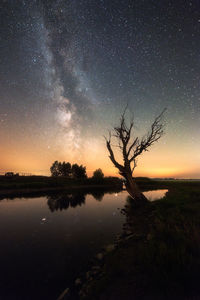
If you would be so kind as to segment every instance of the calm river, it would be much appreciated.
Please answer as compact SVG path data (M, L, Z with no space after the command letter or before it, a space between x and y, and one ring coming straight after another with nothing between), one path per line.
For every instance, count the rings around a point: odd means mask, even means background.
M18 299L22 300L26 299L56 299L60 294L79 274L86 267L89 260L99 251L102 246L112 243L116 234L122 232L122 225L125 221L124 216L120 213L120 209L124 207L127 196L127 192L123 191L119 193L105 193L101 192L87 194L80 192L73 194L56 194L49 196L26 198L4 199L0 201L0 299ZM144 193L150 200L154 200L163 197L167 190L146 192Z

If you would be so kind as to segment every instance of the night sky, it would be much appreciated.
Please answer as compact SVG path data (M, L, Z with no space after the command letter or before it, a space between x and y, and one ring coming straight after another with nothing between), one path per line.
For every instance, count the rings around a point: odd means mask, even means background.
M136 1L98 0L60 0L50 1L10 0L1 2L0 10L0 171L29 172L35 174L48 174L51 163L55 160L75 162L86 165L89 176L97 168L101 167L105 175L117 175L117 171L109 160L103 137L112 126L116 124L123 109L128 103L128 113L134 114L136 134L143 135L155 117L167 106L167 111L165 115L166 133L159 142L140 158L135 176L200 178L200 1L166 1L140 0Z

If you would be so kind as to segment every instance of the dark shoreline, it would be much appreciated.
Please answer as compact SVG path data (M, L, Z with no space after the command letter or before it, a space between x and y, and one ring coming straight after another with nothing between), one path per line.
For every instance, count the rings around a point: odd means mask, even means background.
M123 186L122 181L118 178L105 178L105 180L99 182L95 182L90 179L85 180L76 182L68 181L66 182L64 178L38 177L33 177L27 178L20 177L15 180L12 179L6 180L6 184L5 187L1 184L5 182L5 179L0 176L0 201L4 198L27 197L42 196L46 194L61 192L73 192L78 190L82 190L85 192L93 190L100 190L118 192L123 190ZM183 186L187 188L196 188L200 187L200 181L194 181L190 180L186 181L166 180L161 181L151 180L139 180L135 179L141 191L144 191L160 189L168 189L172 190L181 188ZM37 179L37 181L31 179Z
M127 202L122 212L126 217L126 221L123 227L121 235L117 239L111 251L102 252L103 257L99 262L95 261L91 268L81 279L81 284L77 286L76 281L74 289L77 291L77 299L82 300L112 300L121 299L125 300L136 299L163 299L167 300L174 299L199 299L200 291L199 285L200 255L200 244L199 233L200 225L199 221L200 203L200 184L192 182L168 182L169 191L163 199L149 203L142 207L136 208L131 202L131 198L127 198ZM69 299L74 299L72 290L72 294L69 293ZM95 271L98 266L98 272Z
M0 200L4 198L26 197L31 196L29 197L39 196L43 196L47 194L61 192L73 192L77 190L82 190L85 192L95 190L99 190L97 189L110 192L109 191L118 192L124 190L119 186L111 186L105 185L101 184L103 185L77 185L66 187L51 187L53 188L48 187L44 188L34 188L10 189L0 190Z
M116 177L105 177L101 179L88 178L84 179L75 179L64 177L58 177L36 176L16 176L10 177L0 176L0 200L4 197L11 197L9 198L18 197L24 197L41 195L41 196L47 193L52 193L68 191L85 190L83 191L98 189L112 190L115 189L121 190L123 186L122 180Z

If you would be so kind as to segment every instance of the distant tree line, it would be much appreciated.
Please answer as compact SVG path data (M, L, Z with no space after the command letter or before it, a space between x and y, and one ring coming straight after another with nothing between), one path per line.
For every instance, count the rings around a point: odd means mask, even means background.
M54 162L50 168L51 176L54 177L63 177L75 179L86 179L87 177L86 171L86 167L82 165L74 164L70 165L72 164L68 162L62 162L54 161ZM104 179L104 175L102 171L102 169L98 168L100 169L96 169L93 173L92 179L97 180L95 181L100 181Z
M93 177L91 178L94 178L96 180L103 180L104 176L104 175L101 169L100 168L96 170L93 172Z
M61 162L55 161L50 168L51 175L54 177L63 177L77 179L83 179L87 178L86 169L87 168L81 165L76 164L72 164L72 165L68 162Z
M65 178L75 180L84 180L84 184L85 183L89 185L96 184L102 184L106 186L113 186L117 187L122 188L123 184L122 180L120 178L116 177L105 177L103 171L99 168L94 171L92 177L88 178L87 175L85 166L76 164L72 164L68 162L64 162L54 161L54 162L50 168L51 176L55 178Z

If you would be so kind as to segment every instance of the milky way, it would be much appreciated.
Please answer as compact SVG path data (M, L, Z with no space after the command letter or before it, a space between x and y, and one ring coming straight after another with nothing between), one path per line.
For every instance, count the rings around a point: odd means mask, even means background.
M0 46L0 99L1 139L4 139L7 148L12 148L16 135L21 142L30 144L29 136L34 144L38 141L45 149L54 149L58 155L64 155L73 158L72 153L80 160L84 160L84 149L89 146L93 149L104 146L100 137L117 121L120 113L127 104L129 111L134 113L138 131L142 133L155 116L165 107L167 107L167 134L162 144L171 146L172 149L185 142L176 152L185 151L185 156L191 144L195 152L187 156L195 156L199 145L200 107L200 56L200 6L198 1L109 1L103 0L45 1L12 0L1 2Z

